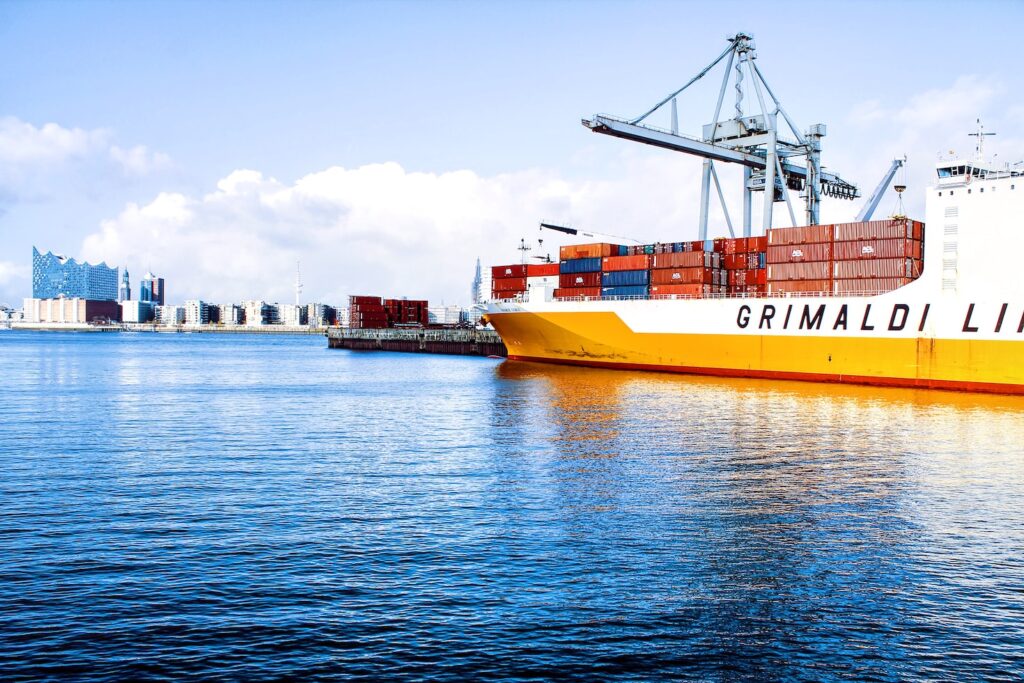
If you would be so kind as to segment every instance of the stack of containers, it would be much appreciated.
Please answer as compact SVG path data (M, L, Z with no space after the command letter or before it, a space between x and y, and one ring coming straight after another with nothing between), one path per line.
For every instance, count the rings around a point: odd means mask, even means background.
M909 283L921 274L923 262L922 244L924 227L922 223L904 218L834 225L833 250L833 291L836 295L855 294L875 294L891 291Z
M759 237L739 238L727 240L723 246L723 267L727 273L728 283L728 292L734 294L763 294L767 290L766 263L767 236Z
M686 244L690 249L657 254L652 256L650 278L650 294L654 296L680 296L699 297L709 294L723 292L724 288L721 284L724 271L721 270L721 255L718 251L705 250L706 243L702 241L683 243L674 243L681 246Z
M550 286L554 288L559 287L559 263L547 263L543 264L527 264L527 289L534 286Z
M388 327L387 311L380 297L364 296L349 296L349 327L355 329L382 329Z
M773 229L769 231L766 257L767 265L766 281L768 294L795 293L830 293L832 289L832 225L813 225L787 228Z
M602 259L601 290L601 295L608 297L645 297L649 294L651 255L641 254L618 256L610 256Z
M389 327L407 327L412 326L425 327L429 324L428 301L424 300L392 299L384 299L383 306L386 312Z
M559 277L559 288L553 293L556 299L580 297L600 297L602 293L602 259L610 257L624 255L627 250L624 246L607 243L562 246L560 250Z
M503 299L513 299L521 297L527 290L527 265L523 264L492 266L492 287L491 298L496 300Z

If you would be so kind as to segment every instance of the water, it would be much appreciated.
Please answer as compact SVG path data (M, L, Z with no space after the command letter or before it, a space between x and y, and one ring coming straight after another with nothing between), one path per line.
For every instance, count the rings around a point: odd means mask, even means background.
M320 337L64 334L3 332L0 336L0 667L4 680L170 678L408 680L550 679L603 680L1021 680L1024 670L1024 400L999 397L622 373L465 358L331 351Z

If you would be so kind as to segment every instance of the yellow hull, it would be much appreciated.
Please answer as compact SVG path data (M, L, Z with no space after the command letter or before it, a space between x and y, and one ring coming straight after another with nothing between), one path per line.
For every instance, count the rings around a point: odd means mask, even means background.
M784 335L644 333L633 332L613 311L536 312L490 312L487 317L506 343L510 358L606 367L716 375L789 379L1024 394L1024 360L1021 341L1008 340Z

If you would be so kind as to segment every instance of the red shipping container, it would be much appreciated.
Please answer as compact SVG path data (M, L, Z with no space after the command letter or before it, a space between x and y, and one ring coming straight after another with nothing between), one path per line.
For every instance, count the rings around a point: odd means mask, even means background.
M747 255L745 254L735 253L737 254L727 254L722 257L722 264L725 269L730 270L739 270L747 268Z
M706 293L710 293L710 289L711 285L695 284L684 284L680 285L659 285L650 287L650 296L672 296L695 297L701 297Z
M602 267L605 272L640 270L646 270L650 268L651 260L652 256L645 254L633 255L607 257L602 259Z
M757 237L752 237L748 238L748 252L766 252L768 245L768 236L759 236Z
M832 289L832 285L831 280L825 279L819 280L770 281L767 284L767 294L773 294L792 293L796 294L807 293L831 293Z
M513 277L511 278L497 278L492 281L492 290L497 292L512 291L525 291L527 287L526 277Z
M768 245L787 244L808 244L832 241L832 225L815 225L813 226L806 226L772 229L768 233Z
M590 244L572 245L562 246L560 249L560 261L582 258L606 257L619 254L619 245L607 243L592 243Z
M590 273L566 274L559 275L559 288L576 288L583 287L587 288L594 287L601 288L601 272L588 272Z
M555 276L559 275L559 263L546 263L544 264L527 264L526 277Z
M920 275L921 268L919 261L907 258L899 258L895 259L883 259L844 261L835 262L833 275L835 279L888 278L915 278Z
M836 242L834 246L834 260L851 260L885 258L911 258L920 259L922 252L922 243L914 239L899 239L863 240L840 242Z
M601 287L584 287L582 288L561 288L554 290L554 298L559 299L582 297L600 297L601 293Z
M716 284L717 272L710 268L676 268L674 269L656 269L651 271L650 282L653 285L687 284Z
M841 241L883 239L921 239L914 234L923 230L923 225L918 222L903 218L840 224L835 225L835 241Z
M747 285L754 284L759 286L763 286L767 284L767 271L764 269L751 269L747 271Z
M773 264L767 267L767 279L768 283L778 280L826 280L832 277L832 263L828 261L816 262Z
M785 245L769 246L767 252L767 264L804 262L815 261L829 261L832 257L832 244L827 243L816 243Z
M350 296L349 299L350 304L375 304L380 305L382 301L380 297L366 296Z
M836 280L834 284L834 293L838 295L861 294L876 294L890 292L912 282L914 278L879 278L875 279Z
M725 254L742 254L748 252L748 239L740 237L740 238L725 239L722 251Z
M492 279L511 278L525 278L527 275L527 266L524 264L514 264L510 265L496 266L492 267Z
M656 255L653 259L652 268L676 268L699 267L711 267L713 262L713 256L711 252L679 252L668 254Z

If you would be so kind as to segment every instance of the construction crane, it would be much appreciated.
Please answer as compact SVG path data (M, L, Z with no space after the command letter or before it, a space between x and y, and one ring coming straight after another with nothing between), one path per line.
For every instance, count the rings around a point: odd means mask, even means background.
M856 221L861 222L870 220L882 197L899 169L903 167L906 161L906 156L902 159L894 159L889 169L884 176L882 180L868 199L865 205L857 215ZM896 191L901 193L903 191L898 186Z
M595 132L698 156L704 159L703 166L699 228L700 239L707 239L711 183L714 183L730 234L735 235L715 166L716 161L743 165L744 171L742 228L744 237L752 234L752 194L773 188L763 203L762 227L766 232L772 225L774 202L785 201L793 224L797 223L789 190L800 191L806 201L806 224L818 224L821 195L852 200L860 196L858 188L834 173L823 171L820 160L821 140L827 132L824 124L813 124L804 134L797 128L767 83L756 63L756 53L752 35L741 32L727 39L730 44L713 62L682 86L640 116L630 119L599 115L582 121L583 125ZM703 126L700 139L679 134L676 98L687 88L702 78L727 57L726 64L712 123ZM671 130L665 130L643 123L648 117L671 102ZM734 118L719 121L727 88L733 78L736 97ZM750 77L760 113L752 115L744 114L744 79ZM780 115L797 141L782 139L777 123ZM792 162L796 157L804 157L803 165ZM771 108L766 104L765 93L771 101Z
M541 222L540 227L541 230L547 229L569 235L576 236L583 236L598 239L613 239L619 241L641 244L642 242L638 239L619 236L590 231L585 231L574 228L552 224L553 223Z

